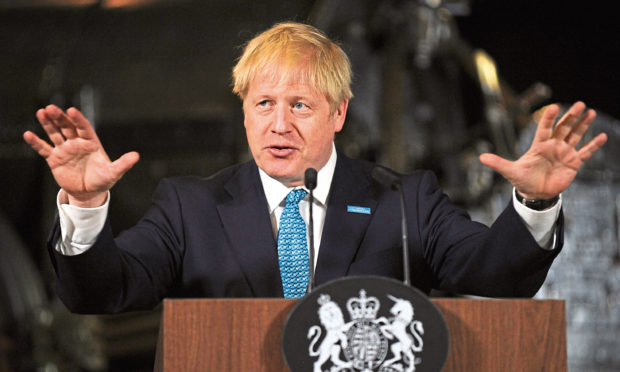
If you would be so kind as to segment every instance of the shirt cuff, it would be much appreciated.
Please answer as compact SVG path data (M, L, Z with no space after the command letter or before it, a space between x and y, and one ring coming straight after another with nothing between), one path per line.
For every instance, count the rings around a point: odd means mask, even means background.
M514 208L540 247L544 249L551 250L555 248L556 234L556 223L561 209L562 201L562 197L560 194L560 198L556 204L550 208L542 211L537 211L529 208L520 203L516 198L516 189L513 188L512 196Z
M105 203L101 206L94 208L83 208L68 204L64 204L60 202L60 190L57 196L57 204L60 228L61 230L61 238L56 244L55 249L60 253L64 255L77 255L83 253L91 247L95 242L105 223L109 207L110 194L109 191Z

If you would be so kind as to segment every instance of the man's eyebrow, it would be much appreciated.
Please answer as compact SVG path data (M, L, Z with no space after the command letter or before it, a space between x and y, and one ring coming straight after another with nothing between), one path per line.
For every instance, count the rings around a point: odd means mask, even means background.
M311 101L315 101L316 99L311 94L303 95L297 94L289 97L290 100L300 100Z

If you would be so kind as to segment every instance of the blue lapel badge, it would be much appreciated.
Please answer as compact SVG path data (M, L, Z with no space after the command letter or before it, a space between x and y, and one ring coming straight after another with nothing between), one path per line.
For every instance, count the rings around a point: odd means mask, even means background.
M363 207L359 206L348 205L347 208L347 212L353 213L366 214L370 215L371 213L371 209L367 207Z

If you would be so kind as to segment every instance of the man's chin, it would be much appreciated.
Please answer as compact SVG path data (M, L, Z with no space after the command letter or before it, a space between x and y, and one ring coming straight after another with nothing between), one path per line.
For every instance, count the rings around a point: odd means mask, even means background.
M266 169L263 168L263 171L272 178L273 178L286 185L290 187L302 185L304 184L303 172L294 172L289 170L277 169L270 168Z

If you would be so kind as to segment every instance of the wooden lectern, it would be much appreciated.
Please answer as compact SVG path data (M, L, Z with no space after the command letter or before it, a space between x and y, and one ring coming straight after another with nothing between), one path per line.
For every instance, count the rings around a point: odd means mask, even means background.
M164 300L155 365L155 371L262 371L267 372L288 371L281 352L281 333L284 323L296 300L273 299L198 299L194 300ZM518 299L514 300L460 299L433 299L445 317L451 335L451 345L444 371L567 371L565 306L564 301Z

